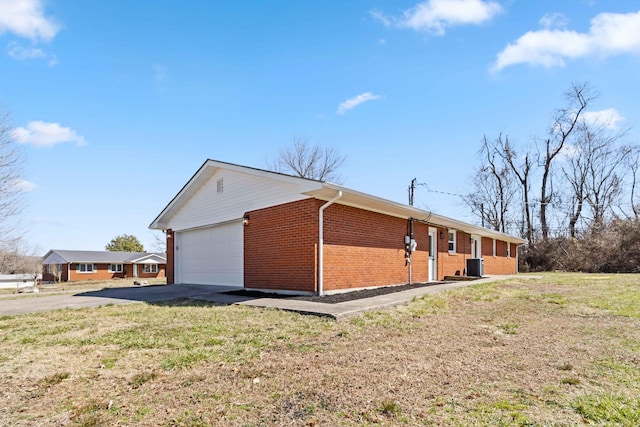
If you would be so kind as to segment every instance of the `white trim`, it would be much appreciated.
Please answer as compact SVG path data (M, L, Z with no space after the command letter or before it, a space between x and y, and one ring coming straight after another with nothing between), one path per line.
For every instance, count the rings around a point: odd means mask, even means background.
M323 295L323 266L324 268L323 259L323 225L324 219L323 214L324 210L335 202L342 197L342 191L338 191L337 195L335 197L328 201L319 208L319 233L318 256L318 295L321 296Z
M438 232L437 228L433 227L429 227L428 232L431 242L432 247L427 248L429 252L428 257L428 281L438 281L438 271L437 267L438 263ZM433 248L433 253L430 252Z
M97 270L97 264L93 263L76 263L76 273L81 274L92 274L96 272ZM82 271L80 265L86 266L85 267L85 271ZM91 270L89 271L86 267L87 266L91 266Z
M497 245L495 237L493 240L492 238L492 256L495 257L497 256Z
M143 273L146 274L155 274L159 273L159 265L157 264L143 264ZM150 267L154 267L155 271L147 271L147 268L151 269L149 270L154 270Z
M453 254L457 253L457 230L453 229L449 229L447 235L447 247L449 254ZM453 247L454 248L450 249L450 243L453 242ZM451 234L453 234L453 240L449 239Z
M187 228L176 229L172 229L174 233L179 232L185 232L197 230L204 229L212 228L213 227L226 225L237 222L242 222L243 218L241 217L239 218L233 219L225 221L218 222L213 224L210 224L199 226Z
M108 266L108 272L113 273L123 273L124 271L124 264L122 263L109 263ZM113 271L112 266L116 266L116 269L114 270ZM120 267L119 271L117 267L118 266Z
M478 235L474 234L473 234L469 237L471 237L471 258L482 258L482 237Z

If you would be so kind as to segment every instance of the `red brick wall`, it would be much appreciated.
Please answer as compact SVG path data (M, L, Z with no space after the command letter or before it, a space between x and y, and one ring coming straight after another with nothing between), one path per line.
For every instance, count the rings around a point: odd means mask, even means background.
M461 231L456 231L456 248L455 252L448 252L448 229L442 228L438 228L438 235L442 230L443 239L439 239L438 246L438 280L442 280L445 276L466 275L466 262L471 256L471 248L470 235Z
M301 200L264 209L247 212L250 218L249 224L244 227L244 287L249 288L311 292L316 292L317 271L318 211L323 202L313 199Z
M337 204L333 204L324 211L324 291L408 283L409 269L405 265L404 248L407 220ZM319 209L325 202L320 200L308 199L246 213L250 216L249 225L244 228L244 247L245 253L244 276L244 287L251 288L312 292L317 292L317 254ZM412 276L414 282L428 280L428 225L414 222L414 235L419 247L413 255Z
M405 264L404 237L407 233L407 220L334 203L324 211L324 291L409 283L409 269ZM250 222L244 229L244 285L248 288L312 292L317 292L317 272L318 212L324 201L312 199L299 201L249 212ZM436 233L437 249L437 280L442 280L445 276L466 274L466 262L471 256L470 235L461 231L456 232L456 253L448 253L448 228L438 228ZM418 246L412 257L412 282L428 281L428 225L414 221L414 237ZM512 245L512 258L506 258L506 242L498 242L498 255L487 257L487 250L491 254L491 239L482 238L482 251L485 262L485 274L511 274L516 272L515 245Z
M138 265L138 278L161 278L166 277L166 266L163 264L158 264L158 273L144 273L144 265ZM134 277L129 272L129 267L133 271L132 264L131 266L127 265L127 277Z
M81 273L77 271L77 263L70 263L70 274L69 281L75 281L98 280L106 280L111 279L117 277L123 277L123 273L113 273L108 271L109 264L95 264L96 269L90 273Z
M511 257L507 258L506 242L498 240L496 240L496 256L493 256L493 239L482 237L482 253L484 261L484 273L488 275L500 275L513 274L517 273L516 245L511 243Z
M42 281L45 282L51 282L55 281L55 277L54 275L47 272L47 265L43 265L42 272ZM66 265L62 265L61 277L60 280L63 281L62 276L64 273L67 266Z
M338 204L333 204L325 210L324 239L324 290L333 290L397 284L405 284L409 282L409 267L405 265L405 254L404 237L407 233L407 220ZM412 282L428 281L428 226L414 220L414 237L418 245L412 256Z

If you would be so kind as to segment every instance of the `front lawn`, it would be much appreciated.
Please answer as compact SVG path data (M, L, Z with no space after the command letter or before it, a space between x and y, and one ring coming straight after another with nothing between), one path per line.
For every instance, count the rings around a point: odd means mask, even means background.
M419 299L405 306L368 313L339 322L277 310L176 301L163 304L139 304L1 317L0 327L0 421L11 426L54 425L234 426L273 425L629 425L640 425L640 275L547 274L541 279L520 279L473 286Z

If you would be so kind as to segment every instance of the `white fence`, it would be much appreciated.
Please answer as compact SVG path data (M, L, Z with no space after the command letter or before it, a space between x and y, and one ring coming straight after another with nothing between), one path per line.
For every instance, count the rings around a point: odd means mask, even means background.
M15 274L11 275L0 275L0 289L18 289L37 286L36 284L40 283L42 279L42 275L24 274Z

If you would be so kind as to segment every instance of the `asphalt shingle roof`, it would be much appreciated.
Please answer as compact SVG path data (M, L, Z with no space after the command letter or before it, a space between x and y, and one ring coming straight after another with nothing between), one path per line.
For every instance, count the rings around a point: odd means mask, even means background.
M52 250L51 253L55 253L68 262L93 263L129 263L139 259L153 255L166 261L164 254L157 253L135 252L94 251L59 250Z

